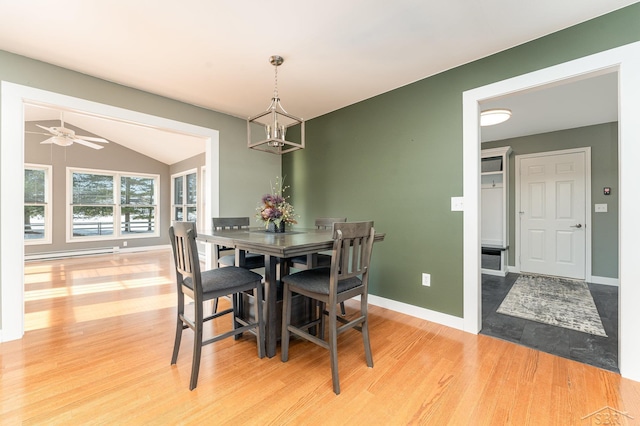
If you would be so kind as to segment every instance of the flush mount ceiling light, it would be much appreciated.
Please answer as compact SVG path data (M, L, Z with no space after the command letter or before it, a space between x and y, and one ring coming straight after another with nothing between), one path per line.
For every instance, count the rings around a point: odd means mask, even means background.
M482 111L480 118L480 126L489 126L498 124L502 123L506 121L511 117L512 113L509 109L491 109L490 110Z
M295 116L288 114L281 105L277 85L277 73L278 67L285 61L281 56L275 55L269 58L270 63L275 67L275 84L273 97L269 106L266 111L248 118L247 123L247 138L248 148L259 150L276 154L282 154L305 148L305 125L304 120ZM292 126L300 125L300 141L299 143L286 140L287 129ZM261 129L254 132L252 138L252 130Z

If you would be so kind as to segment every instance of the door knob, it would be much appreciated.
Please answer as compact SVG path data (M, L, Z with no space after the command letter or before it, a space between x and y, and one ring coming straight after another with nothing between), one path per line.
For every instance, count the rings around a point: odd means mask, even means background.
M582 224L576 224L578 225L573 225L569 227L581 228L582 226Z

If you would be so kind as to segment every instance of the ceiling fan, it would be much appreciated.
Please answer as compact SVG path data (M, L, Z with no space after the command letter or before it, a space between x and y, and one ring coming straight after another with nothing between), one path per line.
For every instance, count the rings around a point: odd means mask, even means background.
M26 132L29 133L40 134L50 136L49 138L41 142L41 144L54 144L65 147L76 143L95 149L102 149L104 146L95 143L93 142L108 143L106 139L98 137L82 136L78 135L72 130L64 127L63 112L60 117L61 125L60 127L47 127L37 124L36 125L40 128L47 131L49 133L31 132Z

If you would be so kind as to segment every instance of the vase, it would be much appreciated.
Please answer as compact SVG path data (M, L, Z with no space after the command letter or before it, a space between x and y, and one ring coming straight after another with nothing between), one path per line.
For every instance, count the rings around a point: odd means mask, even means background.
M275 222L270 221L268 224L266 231L268 232L279 233L284 233L285 231L285 223L283 220L277 227L275 223Z

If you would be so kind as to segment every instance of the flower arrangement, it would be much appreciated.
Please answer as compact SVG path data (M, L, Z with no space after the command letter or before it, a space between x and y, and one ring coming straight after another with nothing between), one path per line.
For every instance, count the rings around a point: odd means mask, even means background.
M262 221L267 229L271 226L276 230L282 230L285 223L296 224L297 222L293 206L285 198L284 193L290 186L284 186L284 178L280 179L276 176L275 185L271 182L271 193L263 196L257 209L256 217L258 221Z

